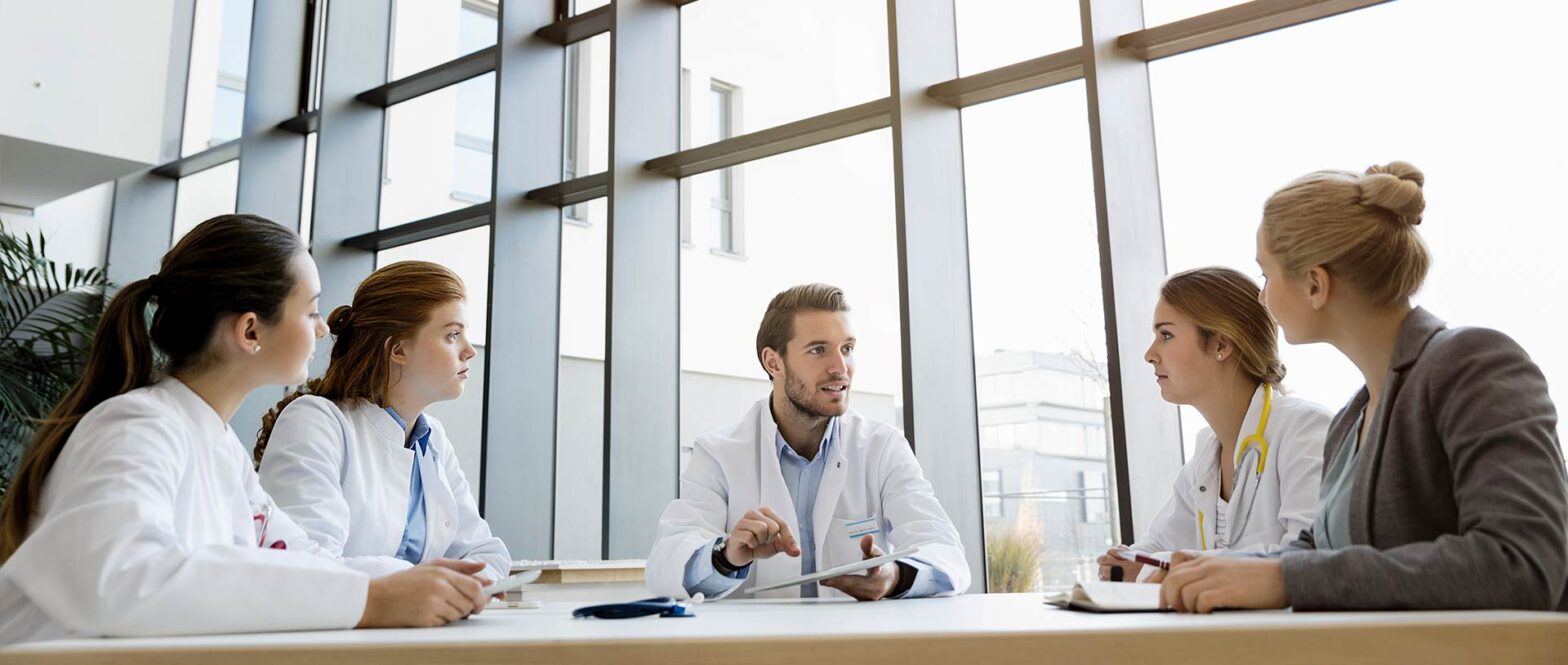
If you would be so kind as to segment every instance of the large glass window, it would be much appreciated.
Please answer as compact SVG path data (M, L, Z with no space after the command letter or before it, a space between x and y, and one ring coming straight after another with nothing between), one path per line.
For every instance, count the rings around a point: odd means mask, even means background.
M1077 47L1083 42L1077 0L959 0L955 5L960 75L968 75Z
M609 101L610 91L609 64L610 34L606 33L568 46L566 51L567 63L564 122L563 180L601 173L608 169ZM565 209L566 218L572 222L587 223L591 212L583 205L572 205Z
M212 217L236 212L239 165L239 160L233 160L179 179L177 185L171 246L198 224Z
M311 241L313 232L313 214L315 190L315 172L317 145L317 133L311 133L306 136L303 171L299 234L307 243Z
M1413 162L1426 173L1428 207L1420 230L1435 260L1418 302L1451 323L1498 327L1521 343L1545 371L1559 404L1568 398L1568 353L1558 341L1558 327L1539 315L1541 285L1568 284L1568 268L1556 254L1568 237L1561 213L1541 203L1568 178L1568 124L1568 86L1560 71L1554 26L1568 22L1568 6L1513 0L1488 4L1485 11L1457 3L1395 2L1151 63L1151 72L1168 262L1172 271L1203 265L1229 265L1256 277L1255 234L1262 204L1271 193L1296 177L1317 169L1359 169L1397 159ZM1282 345L1288 389L1337 410L1363 382L1356 368L1328 345ZM1188 445L1203 421L1191 409L1182 417ZM1473 56L1477 52L1507 53L1507 62ZM1459 34L1465 35L1465 48L1454 48Z
M495 74L491 73L450 86L388 108L384 176L381 194L380 227L385 228L466 207L490 199L491 186Z
M681 250L681 359L680 438L683 466L696 436L738 421L752 404L770 394L771 386L754 350L758 324L772 296L793 285L822 281L843 288L852 309L850 317L857 340L850 409L902 429L902 357L897 258L892 189L890 131L882 130L746 164L749 248L743 260L707 251L708 240L698 236L696 248Z
M556 469L559 478L571 480L556 483L555 557L597 559L602 551L604 434L604 404L608 247L607 200L598 199L577 205L581 222L563 224L561 243L560 325Z
M394 0L389 80L400 79L495 44L498 34L497 23L498 3L494 0Z
M184 130L181 145L182 156L196 153L215 145L239 138L243 117L253 4L251 0L198 0L195 8L184 115Z
M736 110L744 118L747 133L878 99L888 96L887 6L883 0L706 0L684 6L681 11L681 65L698 84L699 93L708 89L707 81L720 81L745 89L744 107ZM716 134L706 133L690 142L694 147L719 139Z
M1103 479L1110 473L1107 354L1084 86L1080 81L964 109L962 113L966 193L982 468L988 561L995 584L1014 579L1020 587L994 587L990 591L1022 591L1061 588L1095 576L1094 559L1113 543L1114 500Z
M1239 4L1243 4L1242 0L1143 0L1144 26L1154 27L1222 9Z
M485 383L484 379L489 299L490 227L481 227L378 252L376 259L377 268L402 260L422 260L438 263L452 269L463 281L468 295L466 337L475 348L477 355L469 361L469 379L460 399L432 404L428 411L442 422L455 450L460 464L474 492L479 490L482 425Z

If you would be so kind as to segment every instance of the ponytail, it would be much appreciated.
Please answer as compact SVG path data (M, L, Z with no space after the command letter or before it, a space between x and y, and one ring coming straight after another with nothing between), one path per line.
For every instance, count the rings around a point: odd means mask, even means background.
M42 421L21 459L16 476L8 489L4 506L0 508L0 562L6 561L25 538L42 493L44 482L78 421L93 408L110 397L151 384L154 377L154 357L145 317L148 301L154 297L155 280L143 279L126 286L111 299L97 327L87 363L80 379Z
M91 410L110 398L151 384L163 375L208 363L207 346L222 317L251 312L267 323L278 321L283 303L296 283L289 265L306 248L296 233L261 217L241 214L219 216L199 224L162 258L160 272L125 286L110 300L96 329L87 362L80 379L42 421L23 455L0 512L0 564L7 560L27 538L49 474L79 421ZM150 305L154 310L150 325L147 316Z

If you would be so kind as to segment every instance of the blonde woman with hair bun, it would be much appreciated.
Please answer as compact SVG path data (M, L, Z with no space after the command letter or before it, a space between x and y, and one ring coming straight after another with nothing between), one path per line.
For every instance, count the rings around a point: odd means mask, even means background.
M1502 332L1481 328L1454 328L1411 302L1432 262L1417 230L1425 208L1423 173L1408 162L1394 162L1359 173L1323 171L1299 178L1269 197L1257 235L1257 259L1266 279L1262 298L1292 344L1329 342L1358 367L1366 384L1332 420L1324 452L1326 463L1316 519L1280 553L1254 557L1199 557L1178 551L1162 587L1162 603L1179 611L1206 612L1219 608L1292 608L1299 610L1489 609L1568 610L1568 482L1556 430L1557 416L1543 373L1520 346Z
M1123 579L1156 579L1158 568L1127 559L1131 552L1166 561L1177 550L1271 552L1291 543L1301 530L1310 526L1316 509L1322 463L1322 444L1331 415L1320 405L1285 395L1280 388L1286 371L1278 356L1276 324L1260 302L1258 286L1246 276L1230 268L1210 267L1185 271L1171 276L1164 284L1155 311L1152 342L1145 355L1166 402L1194 406L1208 425L1198 433L1195 453L1178 473L1172 494L1143 537L1130 546L1116 546L1099 558L1101 580L1115 579L1119 568Z

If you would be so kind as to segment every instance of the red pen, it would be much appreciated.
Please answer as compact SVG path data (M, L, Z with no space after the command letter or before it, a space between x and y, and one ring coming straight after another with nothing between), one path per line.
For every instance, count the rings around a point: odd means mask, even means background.
M1116 550L1117 555L1126 560L1130 560L1149 565L1155 566L1162 570L1168 571L1170 568L1170 562L1165 560L1159 559L1142 553L1129 550Z

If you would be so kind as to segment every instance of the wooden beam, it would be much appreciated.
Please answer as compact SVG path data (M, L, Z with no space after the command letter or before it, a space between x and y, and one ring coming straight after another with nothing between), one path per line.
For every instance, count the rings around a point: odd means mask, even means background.
M888 97L875 101L697 147L650 160L646 164L647 170L677 178L683 178L820 144L891 126L891 102Z
M927 89L926 95L958 108L966 107L1048 87L1083 78L1082 48L1073 48L1067 50L936 84Z
M1117 39L1118 46L1141 60L1150 61L1313 21L1383 3L1390 0L1256 0L1171 23L1124 34Z

